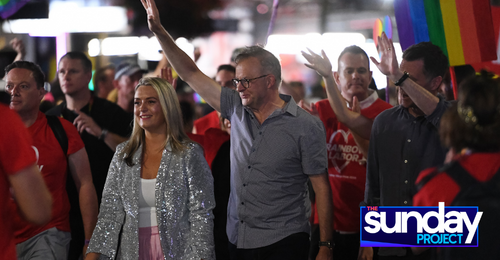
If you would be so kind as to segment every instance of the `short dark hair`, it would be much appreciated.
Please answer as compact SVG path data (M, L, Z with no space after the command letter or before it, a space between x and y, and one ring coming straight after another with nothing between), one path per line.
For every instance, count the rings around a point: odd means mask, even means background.
M361 54L365 56L367 60L368 70L370 69L370 60L367 54L363 49L358 46L354 45L353 45L346 47L340 54L338 58L338 63L340 63L340 60L344 54L348 53L355 54Z
M98 82L105 81L106 79L105 71L111 69L115 70L115 66L113 64L109 64L107 65L102 67L96 70L94 74L93 80L93 84L95 88L98 86Z
M277 85L279 86L279 82L281 82L281 65L278 59L270 52L266 50L263 47L256 45L247 47L239 53L235 60L236 64L243 60L253 57L259 59L261 67L265 71L270 73L274 75L277 81Z
M404 51L403 56L403 60L410 61L423 60L424 66L424 73L429 80L439 76L444 77L449 67L448 59L439 46L435 45L430 42L421 42L411 46Z
M464 148L468 148L476 151L485 152L500 151L500 109L500 82L494 79L489 72L483 70L480 75L475 76L464 81L459 88L458 102L451 107L442 117L439 131L442 141L445 146L453 148L458 152Z
M6 67L5 70L5 74L8 74L12 69L19 68L26 69L32 72L32 75L37 85L37 88L43 88L45 83L45 76L39 65L36 64L32 62L26 61L16 61Z
M220 65L217 69L217 73L223 70L228 71L234 73L235 73L235 67L233 65L227 64L224 64Z
M92 63L88 57L83 52L75 51L71 51L62 56L59 62L63 60L64 58L75 59L80 60L82 64L84 71L87 72L92 71Z

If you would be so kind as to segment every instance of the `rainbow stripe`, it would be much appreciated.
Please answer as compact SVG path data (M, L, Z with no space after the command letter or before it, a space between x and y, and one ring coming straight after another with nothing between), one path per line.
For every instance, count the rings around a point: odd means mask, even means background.
M394 0L395 13L399 36L401 46L403 50L416 43L424 41L430 41L439 46L448 57L451 66L455 66L475 63L493 60L497 59L496 44L490 4L490 0Z
M0 0L0 16L2 19L6 19L11 16L24 6L25 4L29 2L29 0Z
M378 46L378 39L382 34L382 32L385 32L388 37L388 38L392 39L393 34L392 23L392 22L389 16L385 16L384 20L383 21L380 19L376 19L373 29L373 38L376 46Z

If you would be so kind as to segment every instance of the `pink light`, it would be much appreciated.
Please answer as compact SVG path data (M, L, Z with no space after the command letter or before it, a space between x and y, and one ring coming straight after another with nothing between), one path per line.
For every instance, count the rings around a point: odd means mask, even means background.
M257 7L257 12L261 14L264 14L268 12L269 11L269 7L265 4L259 4Z
M69 34L67 33L63 33L57 36L56 37L56 51L57 62L58 64L61 58L61 57L67 53L68 38Z

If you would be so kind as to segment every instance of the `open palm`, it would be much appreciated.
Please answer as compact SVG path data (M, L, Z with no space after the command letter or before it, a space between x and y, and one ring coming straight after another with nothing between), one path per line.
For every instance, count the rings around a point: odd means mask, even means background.
M302 54L306 60L310 63L308 64L303 64L306 66L310 68L315 70L320 76L327 77L331 75L332 71L332 66L330 61L323 50L321 51L322 56L318 55L309 49L308 48L309 54L303 51L302 50Z
M370 57L372 61L383 74L387 76L397 75L399 71L399 66L394 48L394 45L391 39L390 40L384 32L379 39L379 48L381 56L379 63L374 57Z
M159 12L156 6L155 1L156 0L140 0L143 5L147 13L148 22L148 26L150 30L154 33L155 33L162 29L162 25L161 25Z

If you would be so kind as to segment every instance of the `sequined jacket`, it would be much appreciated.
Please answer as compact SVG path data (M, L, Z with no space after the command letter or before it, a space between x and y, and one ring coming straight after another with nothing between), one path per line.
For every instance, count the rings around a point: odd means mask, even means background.
M157 220L162 250L166 259L214 259L213 220L212 210L215 206L212 175L203 155L202 149L196 144L189 144L187 149L179 154L174 154L165 149L163 153L155 187ZM139 195L142 146L133 156L133 166L129 167L125 162L121 153L125 143L118 146L110 166L103 194L98 221L93 233L87 252L101 253L101 259L126 259L137 260L139 249L138 227ZM119 235L122 228L121 241L119 241ZM116 251L120 243L119 252Z

